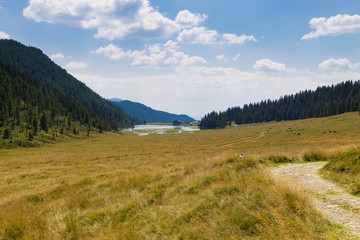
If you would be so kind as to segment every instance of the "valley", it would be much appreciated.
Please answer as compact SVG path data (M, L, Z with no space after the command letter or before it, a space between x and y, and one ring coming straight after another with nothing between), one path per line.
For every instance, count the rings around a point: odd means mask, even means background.
M289 161L300 161L306 153L319 151L329 155L359 147L360 131L360 118L358 112L322 118L233 126L220 130L207 130L191 133L141 136L110 133L94 134L85 139L75 139L54 144L46 144L38 148L0 149L0 234L1 238L62 239L99 239L204 238L210 239L227 238L271 239L275 238L322 239L343 238L349 235L338 225L330 224L315 208L306 192L292 187L291 183L275 183L268 169L278 159Z

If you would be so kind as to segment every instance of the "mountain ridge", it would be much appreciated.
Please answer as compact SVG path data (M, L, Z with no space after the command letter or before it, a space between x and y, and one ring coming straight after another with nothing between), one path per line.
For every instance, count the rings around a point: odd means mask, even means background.
M135 118L141 121L145 121L148 123L160 122L161 123L171 123L176 120L178 120L182 122L190 122L195 121L195 119L188 116L189 115L181 114L174 114L159 110L156 110L141 103L135 102L133 102L129 100L123 100L119 102L113 101L112 102L115 104L121 107L126 113ZM111 99L107 99L109 100L111 101Z
M43 86L46 88L57 91L63 95L75 100L76 104L84 105L89 109L92 114L97 116L102 122L104 130L114 130L120 127L121 128L132 126L134 119L129 116L119 107L107 101L83 83L68 73L67 71L56 64L38 48L26 46L23 44L14 40L0 40L0 62L7 70Z

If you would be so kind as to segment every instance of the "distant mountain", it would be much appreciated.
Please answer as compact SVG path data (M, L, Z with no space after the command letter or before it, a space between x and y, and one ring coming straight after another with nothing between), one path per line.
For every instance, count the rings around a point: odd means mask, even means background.
M178 120L182 122L188 122L195 121L195 119L183 114L182 115L172 114L167 112L155 110L140 103L130 101L126 100L124 100L120 102L112 101L115 104L121 107L126 113L135 118L141 121L145 121L144 120L148 123L160 122L163 123L171 123L176 120Z
M207 129L223 128L232 123L240 124L288 120L293 120L309 118L323 117L340 114L347 112L360 111L360 81L346 81L336 85L319 87L315 91L307 90L298 93L294 95L286 95L274 101L261 101L260 103L246 104L242 107L234 107L222 112L212 112L203 117L200 123L200 128Z
M63 69L57 65L39 49L32 47L28 47L20 43L13 40L0 40L0 128L6 128L13 129L17 126L21 127L21 131L31 131L35 134L39 125L42 123L44 128L54 126L58 126L57 130L64 127L69 128L75 123L104 130L114 130L127 127L132 126L135 120L123 111L120 107L105 100L92 90L69 74Z
M109 99L106 99L112 102L121 102L124 100L117 98L113 98Z

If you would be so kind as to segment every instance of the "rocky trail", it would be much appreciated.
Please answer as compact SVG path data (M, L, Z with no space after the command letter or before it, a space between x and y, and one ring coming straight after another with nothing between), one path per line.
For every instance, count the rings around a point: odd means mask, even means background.
M318 172L327 162L317 162L313 163L287 164L270 169L272 173L276 179L287 178L297 183L315 196L315 207L328 219L338 224L341 224L350 235L357 238L360 238L360 197L356 197L346 192L343 188L338 185L323 178Z

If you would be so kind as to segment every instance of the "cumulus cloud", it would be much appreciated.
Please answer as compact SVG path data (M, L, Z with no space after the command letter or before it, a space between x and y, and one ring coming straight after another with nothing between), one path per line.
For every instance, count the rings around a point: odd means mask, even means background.
M359 67L360 65L360 63L356 63L354 64L350 62L347 58L341 58L337 59L331 58L327 60L326 60L319 64L319 68L320 70L329 71L345 71L355 69Z
M248 36L244 34L242 36L238 36L235 34L231 34L227 33L223 34L219 34L216 30L210 30L205 27L196 27L189 29L185 29L178 35L177 40L180 42L190 44L201 44L205 45L214 44L226 44L230 45L235 44L243 44L247 41L258 41L253 37L255 36Z
M287 70L286 65L281 63L275 62L270 59L257 60L253 67L253 69L257 71L272 72L283 72Z
M253 35L249 36L248 36L244 34L240 36L238 36L235 34L231 34L227 33L222 35L223 41L225 43L229 45L234 44L243 44L248 41L252 41L257 42L257 41Z
M79 69L83 69L88 67L89 65L88 63L81 61L82 62L72 61L74 62L70 62L64 67L71 70Z
M121 48L113 44L109 44L108 46L98 48L97 50L92 52L98 54L103 55L108 58L114 60L120 60L126 58L124 57L129 57L141 55L141 53L137 51L128 51L126 52Z
M178 13L175 19L175 23L176 23L182 28L191 28L191 27L199 25L202 22L208 17L205 15L191 13L191 12L187 10L183 10Z
M64 58L63 54L59 53L55 54L53 54L49 56L51 60L54 60L52 61L59 59L63 59Z
M177 43L173 41L169 40L164 44L158 44L150 45L145 49L141 51L125 51L117 46L110 44L105 47L101 47L92 53L103 55L110 59L116 60L120 60L126 58L133 58L132 66L137 67L143 68L148 67L166 67L171 66L175 67L182 66L203 64L208 62L203 58L198 56L190 56L180 51Z
M212 44L216 43L218 36L219 35L217 31L213 30L208 30L207 28L203 27L195 27L191 29L186 29L181 32L177 38L178 41L183 43L194 44L203 44L205 45Z
M351 16L346 14L343 15L339 14L340 15L333 16L327 19L323 17L319 18L314 18L310 20L310 27L315 30L303 36L302 40L312 39L317 38L321 36L336 35L351 33L360 33L360 15L355 14Z
M10 35L4 32L0 31L0 39L10 39Z
M226 62L227 61L229 60L224 56L226 55L218 55L216 58L217 60Z
M59 23L66 24L85 29L97 29L96 38L104 38L112 40L117 39L144 37L168 37L184 28L194 27L206 19L205 15L192 13L188 10L180 11L174 21L169 19L152 7L149 0L108 0L104 1L92 0L30 0L28 5L23 11L23 15L27 18L38 22Z

